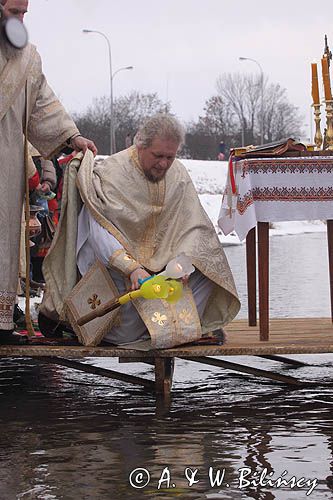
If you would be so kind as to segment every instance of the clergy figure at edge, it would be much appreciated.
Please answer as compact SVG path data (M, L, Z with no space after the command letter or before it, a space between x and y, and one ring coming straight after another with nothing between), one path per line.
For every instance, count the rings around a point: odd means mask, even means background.
M95 155L97 151L93 142L82 137L76 126L48 85L42 71L41 58L33 45L29 44L22 49L15 48L5 39L4 31L0 29L0 209L0 344L20 344L22 337L14 333L13 312L17 292L18 278L21 220L25 181L24 162L24 140L25 120L27 124L27 137L44 158L48 158L68 144L77 151L90 149ZM28 0L0 0L2 18L17 17L22 23L28 8Z

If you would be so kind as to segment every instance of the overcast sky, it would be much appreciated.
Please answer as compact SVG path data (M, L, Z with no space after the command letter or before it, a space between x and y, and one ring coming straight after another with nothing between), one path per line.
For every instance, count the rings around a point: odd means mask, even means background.
M36 44L42 56L44 71L51 86L70 112L83 110L91 103L93 98L110 94L110 86L107 43L99 34L82 34L84 28L103 32L111 42L113 72L124 66L134 66L133 70L119 72L114 79L114 97L127 94L133 90L144 92L157 92L160 98L171 102L173 112L182 120L196 119L203 109L205 101L216 92L216 79L224 72L241 72L254 73L259 71L257 64L248 61L240 62L239 56L257 59L270 82L278 83L287 89L289 100L299 108L304 117L305 131L309 136L310 126L311 82L310 62L317 61L319 65L324 47L324 35L328 34L328 40L333 49L332 0L323 0L316 2L312 0L249 1L225 0L30 0L29 13L25 16L31 43Z

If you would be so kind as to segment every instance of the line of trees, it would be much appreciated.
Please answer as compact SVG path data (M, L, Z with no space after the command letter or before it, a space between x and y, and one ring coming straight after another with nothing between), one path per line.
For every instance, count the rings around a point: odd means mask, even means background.
M113 110L115 129L115 138L116 152L126 148L126 137L129 136L133 139L140 124L147 118L159 112L170 112L170 105L162 102L156 93L149 93L145 94L137 91L134 91L129 94L115 99ZM110 98L104 97L100 98L95 98L87 110L79 114L74 114L73 118L82 134L83 135L93 140L97 146L100 154L110 154Z
M244 74L228 74L220 75L216 84L216 93L206 101L202 114L197 121L185 123L186 135L186 143L181 153L185 157L197 159L216 159L218 155L220 142L224 142L227 151L232 147L250 144L260 144L262 133L265 143L282 139L287 137L300 138L302 117L297 108L288 101L286 90L278 84L270 83L266 77L262 83L260 77ZM114 103L114 112L116 151L126 148L126 137L134 137L140 123L148 117L158 112L172 112L171 105L162 101L156 93L141 93L136 90L127 95L117 98ZM110 150L109 140L110 122L110 102L108 97L101 97L94 100L87 110L79 114L74 115L76 122L83 135L87 136L94 140L101 154L108 154Z

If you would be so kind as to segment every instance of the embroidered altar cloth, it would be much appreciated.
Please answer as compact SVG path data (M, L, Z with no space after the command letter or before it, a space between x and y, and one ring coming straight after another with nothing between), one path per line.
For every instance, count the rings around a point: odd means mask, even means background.
M223 197L218 221L218 225L226 235L234 230L241 241L244 239L250 229L256 226L257 222L291 221L310 220L324 220L333 219L333 157L305 157L258 159L246 159L232 162L233 171L229 173Z

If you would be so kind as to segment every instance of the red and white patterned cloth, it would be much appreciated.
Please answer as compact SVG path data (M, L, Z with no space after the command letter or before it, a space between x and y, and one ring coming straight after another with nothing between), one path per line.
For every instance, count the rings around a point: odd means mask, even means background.
M298 157L292 158L249 159L233 161L233 172L229 173L218 220L218 225L226 235L234 230L241 241L244 239L251 228L255 227L258 222L294 221L309 220L324 220L333 219L333 157Z

